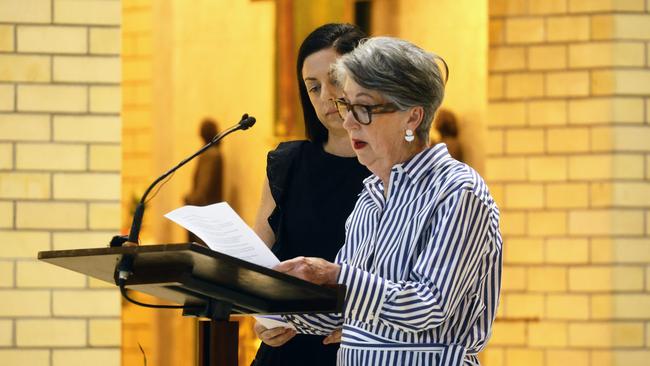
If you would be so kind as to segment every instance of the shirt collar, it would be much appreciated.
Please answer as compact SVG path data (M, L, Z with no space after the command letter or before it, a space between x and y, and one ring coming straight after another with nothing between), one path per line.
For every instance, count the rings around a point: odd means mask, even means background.
M447 147L444 143L439 143L418 153L408 161L394 165L392 170L401 170L408 176L410 181L414 184L422 178L428 173L435 170L451 157L448 152ZM372 186L381 182L380 178L373 174L365 179L363 182L365 186Z

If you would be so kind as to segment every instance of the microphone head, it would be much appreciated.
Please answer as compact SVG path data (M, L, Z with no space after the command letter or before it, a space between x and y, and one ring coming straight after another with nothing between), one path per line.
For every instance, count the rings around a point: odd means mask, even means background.
M256 121L255 117L246 115L246 118L242 119L239 124L240 124L242 130L245 130L253 126L256 122Z

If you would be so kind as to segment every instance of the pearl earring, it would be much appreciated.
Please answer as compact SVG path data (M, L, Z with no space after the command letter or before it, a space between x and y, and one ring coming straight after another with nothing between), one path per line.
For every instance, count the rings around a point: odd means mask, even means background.
M407 142L411 142L414 141L415 137L413 131L410 129L406 129L405 133L405 137L404 137Z

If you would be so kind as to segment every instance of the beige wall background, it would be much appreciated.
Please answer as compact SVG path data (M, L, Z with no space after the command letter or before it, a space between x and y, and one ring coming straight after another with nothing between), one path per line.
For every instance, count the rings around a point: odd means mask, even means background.
M109 0L96 1L52 0L0 0L0 364L9 366L20 365L66 366L87 364L113 366L120 365L120 297L113 287L36 260L37 251L104 246L119 227L120 197L120 2Z
M141 194L151 180L200 146L197 128L202 117L212 116L226 128L247 111L259 119L256 127L224 140L226 198L250 224L254 216L264 175L266 152L280 140L274 133L274 78L276 2L257 0L210 1L96 0L0 0L0 351L2 365L107 365L143 363L138 343L144 347L150 364L193 364L194 322L169 312L155 312L123 305L113 288L34 260L39 250L103 246L114 232L128 228L130 201ZM461 137L471 163L483 173L502 211L505 256L502 299L492 341L481 358L484 365L648 365L650 355L650 0L498 0L424 1L374 0L373 33L402 36L444 56L452 68L445 105L459 114L464 129ZM188 166L164 187L147 212L142 239L144 243L185 241L184 232L162 218L162 214L182 204L194 166ZM242 364L247 364L256 345L248 332L240 349Z

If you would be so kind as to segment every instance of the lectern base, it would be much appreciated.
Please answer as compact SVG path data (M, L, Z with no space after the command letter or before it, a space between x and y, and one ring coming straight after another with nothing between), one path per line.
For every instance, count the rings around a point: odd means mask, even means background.
M198 321L198 328L199 334L198 341L199 345L198 366L238 366L238 332L239 322L219 321L211 320L213 321Z

